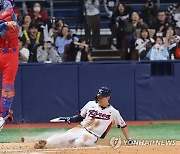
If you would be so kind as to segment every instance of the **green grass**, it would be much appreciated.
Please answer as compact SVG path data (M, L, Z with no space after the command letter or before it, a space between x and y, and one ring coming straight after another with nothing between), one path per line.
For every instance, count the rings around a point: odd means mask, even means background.
M138 126L129 126L129 130L131 138L135 139L154 140L180 140L180 123L176 122L155 122L150 125ZM5 129L0 132L0 142L21 142L21 137L25 137L25 140L27 137L30 141L32 139L37 140L41 138L46 138L51 136L54 134L61 133L67 130L67 128L36 128L30 129L31 128L27 129ZM113 126L106 138L108 139L112 137L117 137L121 136L123 139L124 137L121 130L121 129L114 127Z
M176 123L172 122L173 123L153 123L152 125L138 126L133 126L129 127L129 130L131 138L136 139L144 139L151 140L149 139L160 140L180 140L180 123ZM123 137L122 132L121 132L116 128L113 127L108 135L108 137L110 137L119 135L118 131L120 132L120 136Z
M21 142L21 138L24 137L29 139L29 138L33 140L33 138L36 139L44 138L45 137L55 133L59 133L61 131L65 131L68 129L66 128L28 128L24 129L5 129L1 131L0 132L0 143L13 142Z

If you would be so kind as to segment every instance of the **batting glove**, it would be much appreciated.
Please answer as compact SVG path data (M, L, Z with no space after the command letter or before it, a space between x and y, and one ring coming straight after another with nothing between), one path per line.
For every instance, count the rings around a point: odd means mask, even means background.
M50 122L61 122L59 123L63 122L61 123L65 122L64 123L66 122L70 124L71 122L70 121L70 117L60 117L50 120Z

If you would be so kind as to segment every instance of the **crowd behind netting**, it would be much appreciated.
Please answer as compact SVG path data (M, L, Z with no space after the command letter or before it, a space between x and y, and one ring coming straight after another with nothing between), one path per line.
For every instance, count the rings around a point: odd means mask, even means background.
M34 2L33 8L29 8L25 5L23 5L23 15L15 6L15 11L20 25L19 38L19 46L20 50L19 57L19 62L23 63L42 62L71 62L92 61L91 56L91 52L97 48L100 43L100 9L99 10L100 0L85 0L83 5L85 9L83 13L86 23L84 28L85 30L85 37L80 37L72 32L70 27L63 21L63 17L56 18L54 17L50 17L47 12L45 7L39 2ZM113 11L108 9L107 0L103 0L104 10L105 8L109 21L109 28L111 32L110 40L111 44L111 50L119 51L122 60L127 60L127 54L130 53L130 60L161 60L180 59L179 41L180 39L180 5L178 4L169 5L166 10L160 10L157 4L149 0L144 4L140 12L136 12L128 5L121 2L117 3Z

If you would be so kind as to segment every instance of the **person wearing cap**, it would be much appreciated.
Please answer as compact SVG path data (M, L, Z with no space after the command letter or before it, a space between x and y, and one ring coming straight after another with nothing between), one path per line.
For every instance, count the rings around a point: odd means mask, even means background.
M64 133L64 134L59 135L59 134L53 136L45 140L41 140L35 144L34 148L37 149L41 149L46 147L57 146L61 147L64 146L73 146L77 147L86 146L94 146L98 139L102 139L106 136L110 129L113 123L119 128L121 128L124 135L127 141L130 145L134 143L134 141L130 138L127 125L120 114L118 110L113 107L109 102L109 101L111 97L111 90L106 87L102 87L100 88L99 88L94 101L90 101L80 110L79 114L72 117L61 117L50 120L50 122L68 122L66 123L80 122L80 124Z

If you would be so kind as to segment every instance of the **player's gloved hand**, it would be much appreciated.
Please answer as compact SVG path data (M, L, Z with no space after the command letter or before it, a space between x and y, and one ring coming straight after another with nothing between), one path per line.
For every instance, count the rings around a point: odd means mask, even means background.
M50 122L63 122L61 123L66 122L70 124L71 122L70 121L70 117L60 117L50 120Z
M135 141L130 138L128 140L128 145L134 145L135 143Z

